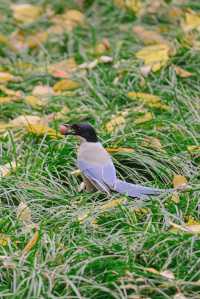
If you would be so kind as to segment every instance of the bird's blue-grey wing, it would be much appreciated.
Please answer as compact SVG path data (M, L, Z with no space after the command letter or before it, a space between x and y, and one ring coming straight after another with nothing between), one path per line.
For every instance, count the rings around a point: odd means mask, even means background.
M89 163L89 162L79 158L77 162L78 162L78 166L81 171L89 178L93 180L98 181L102 184L103 184L109 187L113 187L115 185L116 181L116 172L113 164L108 161L108 163L102 163L104 164L98 163Z

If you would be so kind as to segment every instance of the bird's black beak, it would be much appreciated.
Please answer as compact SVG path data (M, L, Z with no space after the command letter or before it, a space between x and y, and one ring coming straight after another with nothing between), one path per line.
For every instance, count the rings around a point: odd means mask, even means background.
M72 126L68 124L62 124L60 127L60 133L63 135L75 135L75 132Z

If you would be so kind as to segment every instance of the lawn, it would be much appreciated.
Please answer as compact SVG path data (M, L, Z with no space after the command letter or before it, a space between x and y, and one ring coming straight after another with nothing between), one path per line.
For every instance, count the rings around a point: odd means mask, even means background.
M29 299L83 298L106 299L151 299L172 298L177 299L200 298L200 221L199 217L200 179L199 171L200 151L200 1L184 0L131 0L82 0L27 0L24 6L19 5L24 1L0 0L0 298ZM113 192L110 197L99 192L90 193L80 190L81 178L76 165L77 139L73 136L63 138L59 133L59 125L63 123L77 123L88 122L95 127L103 144L111 154L119 177L133 183L165 189L185 183L189 185L185 191L142 200L126 197Z

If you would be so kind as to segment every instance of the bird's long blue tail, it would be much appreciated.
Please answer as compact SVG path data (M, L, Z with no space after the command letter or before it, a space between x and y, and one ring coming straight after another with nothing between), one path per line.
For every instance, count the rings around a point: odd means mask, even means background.
M142 199L147 198L147 197L152 195L153 196L160 195L166 192L173 192L174 189L160 189L148 187L143 187L145 186L130 183L117 179L115 186L113 188L114 191L127 195L131 197L142 198Z

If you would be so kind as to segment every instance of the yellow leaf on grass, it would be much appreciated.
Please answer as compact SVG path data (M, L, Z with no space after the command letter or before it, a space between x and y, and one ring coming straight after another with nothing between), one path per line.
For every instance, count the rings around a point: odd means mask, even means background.
M48 30L49 33L60 34L62 34L67 31L67 32L71 32L75 27L79 25L83 25L85 22L85 16L80 11L72 9L69 10L68 10L63 14L57 15L52 17L51 20L53 23L53 24Z
M29 4L13 4L12 6L11 4L11 9L13 12L13 16L16 21L28 24L33 22L36 21L41 14L42 10L40 6L33 5Z
M54 115L54 119L57 120L61 120L66 118L66 114L69 113L70 109L66 106L64 106L61 110L61 111L55 113Z
M12 171L16 169L17 165L15 161L13 161L4 165L0 165L0 178L3 177L4 177L10 174L11 172Z
M162 44L168 44L168 41L167 41L158 33L156 31L148 30L144 27L139 25L137 25L133 27L133 32L145 45Z
M145 65L151 66L152 71L157 71L162 67L166 65L169 60L169 56L170 48L167 44L156 44L158 45L148 46L147 46L142 49L136 53L136 57L144 61Z
M172 201L177 204L180 202L180 198L178 193L176 191L172 194L171 201Z
M142 7L142 5L141 0L126 0L125 3L127 8L132 11L136 14L138 14L140 11Z
M102 41L95 46L94 53L97 55L101 55L107 51L108 49L109 51L110 45L108 39L104 38Z
M34 87L32 91L32 95L38 97L45 98L43 97L48 97L54 95L55 95L55 93L52 87L51 87L47 85L38 85Z
M19 98L23 98L21 97L23 96L21 91L17 90L18 91L10 89L3 85L0 85L0 91L1 91L6 94L6 95L11 96L17 99Z
M192 145L194 146L187 146L187 150L191 153L200 153L200 146Z
M117 129L121 127L121 126L125 124L125 119L124 117L119 115L120 116L114 116L110 121L106 123L105 127L106 127L107 132L112 132Z
M74 58L70 58L61 61L57 63L51 64L53 65L48 66L48 72L53 76L59 78L67 78L77 69L77 65L75 60Z
M33 236L26 245L23 250L22 254L24 255L28 253L36 244L38 240L39 237L39 233L40 232L36 231Z
M193 74L190 72L189 72L178 66L174 65L174 68L176 73L179 77L186 78L191 77Z
M15 77L11 74L7 72L0 72L0 83L3 84L1 83L6 83L13 80L14 78Z
M77 88L81 86L80 85L78 82L72 80L66 79L64 80L58 81L53 87L54 91L57 92L67 90L72 90Z
M148 112L143 115L144 116L139 117L135 120L135 124L140 124L151 121L153 118L153 114L150 112Z
M106 211L116 207L122 204L125 200L125 198L121 198L117 199L111 200L100 206L100 210L102 211Z
M200 224L193 224L189 225L185 224L183 225L179 225L170 221L169 220L169 224L172 226L173 230L175 229L176 231L180 231L179 230L187 233L198 234L200 233Z
M47 135L53 139L62 138L63 136L55 131L55 130L45 125L41 124L30 124L26 126L26 128L27 132L32 133L39 136Z
M0 246L6 246L10 240L10 237L9 237L4 234L0 233Z
M17 214L17 218L21 221L25 223L30 223L32 222L31 211L27 204L25 202L21 202L18 207L16 213Z
M42 118L38 116L30 115L21 115L14 119L9 122L9 126L14 128L17 127L17 128L24 127L28 125L32 125L41 123L42 122Z
M188 32L195 29L200 30L200 14L195 13L195 12L191 10L185 14L185 19L183 23L182 24L182 29L186 32Z
M73 171L72 170L71 175L77 176L80 176L81 174L81 173L80 169L78 169Z
M34 108L42 107L45 106L46 103L45 102L40 100L38 97L34 96L26 96L25 99L25 103L29 105Z
M142 143L142 146L150 147L154 149L159 151L163 151L163 148L161 142L158 138L148 136L146 137L145 137Z
M157 270L153 268L145 268L146 271L157 275L163 276L164 278L171 279L175 279L174 274L173 275L172 271L168 270L165 270L160 272Z
M181 175L175 175L173 179L173 184L174 188L175 188L187 185L188 181L187 181L186 177L185 177Z
M129 92L127 95L129 98L142 101L146 105L153 108L159 108L165 110L169 110L169 106L161 102L161 98L158 96L146 93L137 92L131 91L133 92Z
M18 99L11 97L5 96L7 97L0 97L0 104L7 104L12 102L18 100Z
M134 149L132 148L122 147L118 147L116 148L106 148L106 150L110 153L133 153L134 151Z
M30 36L26 39L26 43L29 48L35 48L46 42L48 38L48 32L44 31L40 32L37 32L37 33Z

